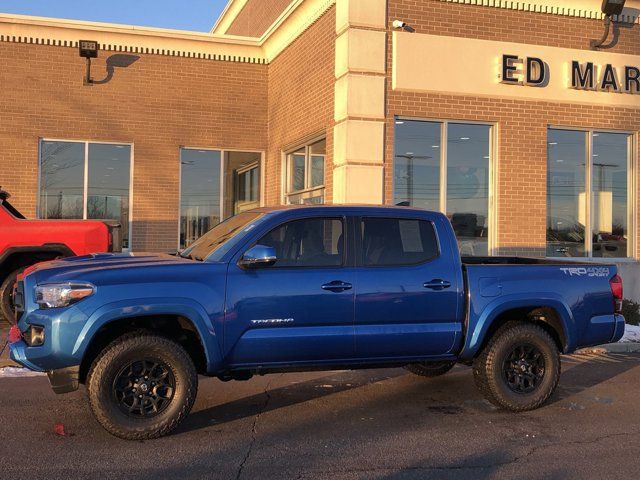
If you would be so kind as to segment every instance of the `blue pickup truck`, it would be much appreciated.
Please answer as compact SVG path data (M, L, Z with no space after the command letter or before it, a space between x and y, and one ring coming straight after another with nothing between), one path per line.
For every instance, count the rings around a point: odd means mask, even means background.
M286 371L401 366L424 378L444 374L458 362L472 366L476 384L490 402L515 412L537 408L551 396L560 378L560 353L570 353L579 347L617 341L624 333L624 319L621 315L622 283L614 265L566 263L537 259L486 257L461 258L452 226L443 214L402 207L312 206L264 208L242 213L218 225L185 250L173 255L141 254L98 254L51 261L26 269L15 287L18 324L11 333L11 357L32 370L47 372L54 391L64 394L86 384L90 405L98 421L111 433L125 439L156 438L173 430L190 411L196 395L199 373L224 380L248 380L252 375Z

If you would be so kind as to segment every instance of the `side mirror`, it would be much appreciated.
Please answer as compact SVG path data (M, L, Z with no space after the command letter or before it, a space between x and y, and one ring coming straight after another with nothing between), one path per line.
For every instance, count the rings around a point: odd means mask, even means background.
M262 245L255 245L246 252L245 252L239 262L239 266L246 268L256 268L270 266L276 263L277 259L275 248Z

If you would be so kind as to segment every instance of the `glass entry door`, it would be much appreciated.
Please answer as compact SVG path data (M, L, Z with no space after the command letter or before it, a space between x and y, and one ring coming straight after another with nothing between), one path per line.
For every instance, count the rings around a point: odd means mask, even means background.
M227 193L227 201L225 205L224 218L228 217L260 206L260 166L261 154L253 152L225 152L225 189Z
M180 155L181 161L181 188L179 248L186 248L201 236L223 220L234 215L260 206L261 153L195 149L183 148Z

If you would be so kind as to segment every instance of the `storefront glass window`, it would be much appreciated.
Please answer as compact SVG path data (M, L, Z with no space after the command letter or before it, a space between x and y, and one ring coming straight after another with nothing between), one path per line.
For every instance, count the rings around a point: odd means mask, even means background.
M410 120L398 118L395 122L394 187L394 203L447 213L456 233L462 255L488 255L491 141L492 129L491 125Z
M630 144L631 135L615 133L593 132L592 174L592 196L591 201L593 216L593 243L592 248L594 257L625 257L629 255L628 246L628 217L629 213L628 204L628 171Z
M440 173L441 123L404 120L396 120L396 127L394 169L394 203L408 202L411 206L436 211L440 210Z
M447 181L446 212L451 221L457 236L462 255L488 255L488 230L490 131L491 127L487 125L449 123L447 137Z
M568 130L551 129L548 133L547 147L548 151L547 190L547 256L554 257L566 256L577 257L582 257L586 255L585 242L585 198L586 172L585 163L587 147L587 136L585 132Z
M82 219L84 215L84 184L85 162L85 144L77 142L64 142L42 141L41 145L40 166L40 206L39 217L45 219Z
M124 145L100 144L88 144L88 182L87 205L87 219L117 219L124 227L129 224L130 176L131 172L130 166L131 150L130 146ZM128 245L128 229L123 227L123 236L126 245Z
M130 218L130 183L132 150L130 145L77 142L51 141L42 140L40 146L40 184L39 217L46 219L92 219L117 220L122 226L123 248L129 248Z
M631 134L621 133L548 129L548 176L547 255L551 257L567 256L572 257L626 257L630 255L628 238L630 177L629 170L631 159Z
M213 150L181 149L181 192L180 215L180 247L185 248L221 221L221 192L220 185L221 163L221 152Z
M306 145L299 148L286 155L286 160L285 201L289 204L319 204L324 202L324 175L326 152L326 140L323 139Z

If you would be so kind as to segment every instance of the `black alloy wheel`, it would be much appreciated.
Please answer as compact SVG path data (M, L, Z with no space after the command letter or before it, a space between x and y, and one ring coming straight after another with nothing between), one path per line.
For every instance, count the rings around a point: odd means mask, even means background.
M152 358L131 362L123 367L117 375L113 382L112 391L114 398L122 412L131 417L152 417L164 411L173 399L176 387L176 380L170 368L160 360Z
M532 392L540 385L545 373L545 363L543 353L533 345L529 344L519 344L514 347L510 354L508 354L503 363L503 378L509 388L514 392L520 394L527 394Z

